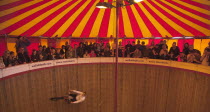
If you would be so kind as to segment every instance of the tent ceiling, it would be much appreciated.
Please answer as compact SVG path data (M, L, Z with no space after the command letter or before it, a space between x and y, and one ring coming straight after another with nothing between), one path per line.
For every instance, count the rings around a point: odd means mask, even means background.
M41 36L53 37L57 35L60 37L67 37L71 35L74 37L109 37L116 34L115 29L116 25L115 20L115 9L99 9L95 8L96 3L101 2L111 2L114 0L0 0L0 34L18 35L37 36L43 35ZM129 6L124 7L120 9L119 28L120 37L124 37L125 34L128 37L153 37L151 36L159 37L163 37L167 36L172 37L185 35L186 36L210 36L210 1L206 0L144 0L143 2Z

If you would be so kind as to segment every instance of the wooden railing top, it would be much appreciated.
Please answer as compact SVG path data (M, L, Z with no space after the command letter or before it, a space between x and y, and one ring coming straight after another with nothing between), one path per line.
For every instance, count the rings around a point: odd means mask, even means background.
M106 58L102 57L104 58L78 58L66 59L54 60L38 62L33 63L25 64L9 67L2 69L0 69L0 80L10 77L16 74L20 74L24 72L28 72L36 70L48 68L50 67L63 66L77 64L87 64L106 63L115 63L115 59L114 57L110 57ZM155 66L159 66L176 68L181 69L188 70L201 73L202 74L206 74L204 75L210 76L210 66L205 66L203 65L190 63L173 61L165 60L150 59L138 58L119 58L119 63L121 64L125 63L126 64L142 64Z

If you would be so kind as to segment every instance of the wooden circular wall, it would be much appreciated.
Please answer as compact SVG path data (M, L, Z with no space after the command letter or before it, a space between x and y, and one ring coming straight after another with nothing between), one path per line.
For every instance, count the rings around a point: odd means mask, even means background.
M114 112L114 89L115 85L114 74L114 64L82 64L80 65L62 66L34 71L20 75L15 77L0 81L0 108L1 112ZM186 71L173 68L144 65L130 64L119 64L118 91L118 112L209 112L210 108L209 104L210 92L210 77L193 72ZM88 92L86 101L80 104L68 104L63 101L54 102L49 100L50 97L57 96L62 96L66 94L69 89L75 89Z

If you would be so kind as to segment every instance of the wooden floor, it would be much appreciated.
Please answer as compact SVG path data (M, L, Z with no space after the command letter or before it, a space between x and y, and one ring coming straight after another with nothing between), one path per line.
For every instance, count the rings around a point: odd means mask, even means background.
M53 68L30 72L22 75L5 80L0 81L0 112L114 112L115 81L114 76L114 64L92 64L90 65L79 65L60 67ZM210 112L210 77L205 76L194 72L185 71L171 68L143 65L121 64L119 66L118 89L118 112ZM80 104L68 104L63 101L54 102L49 100L50 97L66 95L69 89L74 89L87 92L87 97L86 101Z

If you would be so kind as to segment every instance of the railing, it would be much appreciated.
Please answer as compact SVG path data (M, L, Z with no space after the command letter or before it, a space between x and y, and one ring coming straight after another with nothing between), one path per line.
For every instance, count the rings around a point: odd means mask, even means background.
M66 59L54 60L38 62L33 63L25 64L9 67L2 69L0 69L0 79L4 79L5 78L13 76L11 75L19 74L36 70L43 69L51 67L61 66L65 66L79 64L88 64L107 63L115 63L115 58L110 58L110 57L108 58L78 58ZM156 66L169 67L175 68L188 70L196 72L210 76L210 66L207 66L196 64L182 62L163 60L152 59L136 58L119 58L119 64L139 64Z

